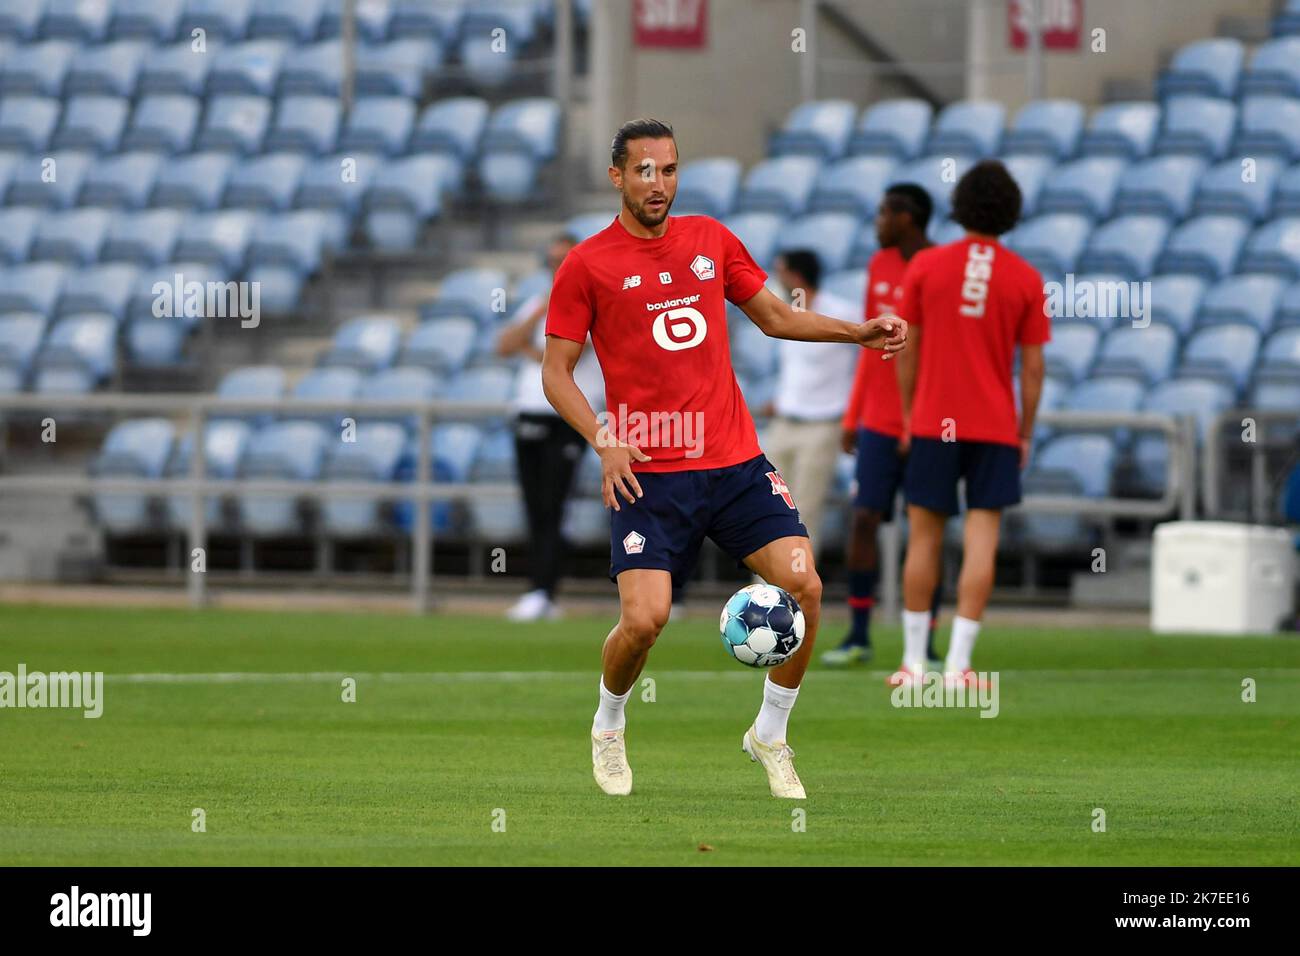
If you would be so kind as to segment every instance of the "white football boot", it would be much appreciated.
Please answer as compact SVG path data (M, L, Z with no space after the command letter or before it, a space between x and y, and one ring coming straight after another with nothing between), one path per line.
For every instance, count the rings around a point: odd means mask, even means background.
M753 724L744 736L742 742L742 750L749 755L752 761L760 762L767 774L772 795L777 798L806 799L805 790L793 765L794 751L783 741L767 744L758 739Z
M594 778L604 792L611 795L629 795L632 787L632 773L627 762L623 730L592 732L592 753Z
M528 592L520 597L518 601L507 610L506 615L507 619L514 622L528 622L542 620L555 620L561 616L558 606L548 597L545 591L539 589Z

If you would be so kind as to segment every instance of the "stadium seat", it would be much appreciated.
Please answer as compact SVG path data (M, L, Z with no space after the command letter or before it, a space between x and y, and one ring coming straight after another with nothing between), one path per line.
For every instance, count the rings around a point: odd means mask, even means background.
M825 275L821 283L820 289L850 303L865 307L867 274L865 270L857 268L848 268Z
M14 175L27 158L18 152L0 150L0 197L6 191Z
M1078 213L1099 220L1109 219L1114 207L1114 200L1121 177L1127 166L1125 159L1115 156L1090 156L1056 167L1043 185L1037 201L1037 213L1060 212Z
M1155 153L1165 155L1189 155L1211 160L1219 160L1226 154L1236 127L1237 111L1234 103L1209 97L1179 95L1165 102L1163 124L1155 146Z
M25 207L0 208L0 263L6 264L24 262L30 258L30 251L37 229L45 214L41 210Z
M204 92L209 71L215 59L208 55L195 55L187 30L183 41L170 46L151 50L143 61L138 81L138 93L143 94L201 96Z
M471 499L468 506L470 526L476 539L507 544L521 543L527 538L528 530L523 504L520 499Z
M244 421L224 420L207 424L203 431L205 477L217 479L232 479L238 476L239 467L254 430ZM175 531L185 531L190 526L193 503L192 495L179 494L168 496L165 501L166 522ZM192 436L187 432L180 437L166 471L167 477L184 477L190 474L193 451ZM207 528L212 529L221 528L224 524L220 498L214 495L206 498L204 502Z
M1116 199L1117 206L1127 213L1146 213L1159 215L1169 219L1180 220L1188 215L1197 184L1207 165L1205 160L1190 156L1161 156L1130 166L1121 176Z
M1022 198L1021 213L1022 218L1027 218L1036 214L1038 210L1038 198L1045 183L1050 178L1055 178L1053 158L1045 155L1011 155L1002 157L1002 161L1020 189Z
M1276 180L1272 198L1271 214L1275 216L1291 216L1300 214L1300 162L1281 171Z
M157 479L162 477L172 453L175 431L173 424L165 418L145 418L120 422L109 431L99 452L90 464L91 474L97 477L136 477ZM96 518L109 533L126 534L147 530L152 524L150 509L150 496L141 492L96 492L92 499Z
M270 217L257 226L248 248L248 259L259 267L271 265L284 266L302 275L309 275L319 269L325 251L336 246L342 231L334 214L319 210L299 210L285 214Z
M333 97L292 95L283 97L279 102L274 123L267 136L264 147L267 151L280 150L319 154L333 151L337 144L341 118L339 102Z
M1258 372L1263 373L1285 372L1295 376L1300 374L1300 326L1280 329L1268 338L1261 351Z
M129 128L123 136L123 148L181 153L190 149L198 127L201 105L197 98L181 94L158 94L144 97L136 108Z
M368 43L376 43L388 36L390 22L394 12L391 0L373 0L368 3L358 3L355 8L357 33L358 37ZM319 35L323 38L339 38L344 0L326 0L319 28ZM434 14L446 8L441 4L437 7L425 7L429 12ZM451 0L450 6L458 6L461 0Z
M0 5L0 39L10 38L22 42L30 42L36 37L44 9L44 2L25 2L12 0Z
M1278 327L1294 325L1300 325L1300 281L1296 281L1288 286L1283 295L1281 303L1275 318L1275 322Z
M81 205L132 210L143 208L154 189L163 158L160 154L149 152L128 152L101 158L87 173L83 181L78 201Z
M109 210L94 208L79 208L48 214L38 225L30 253L33 259L61 260L75 266L86 266L96 262L113 215Z
M857 111L850 100L817 100L803 103L793 109L780 129L769 140L768 156L801 155L812 156L822 160L834 160L843 156L852 133Z
M1172 273L1182 272L1200 275L1214 282L1231 273L1250 230L1249 224L1240 218L1224 215L1203 215L1188 220L1172 232L1157 264L1158 271Z
M402 151L410 138L416 115L416 103L402 96L370 96L358 99L347 119L339 139L341 151L357 151L392 155Z
M238 366L226 373L216 388L215 395L218 400L278 400L285 396L286 376L282 367L268 365ZM217 421L233 419L247 422L254 427L260 427L274 420L273 412L268 411L225 413L217 409L211 412L209 421Z
M122 41L81 50L69 67L64 81L63 96L86 94L129 98L135 95L144 59L151 51L148 44L135 41Z
M438 378L431 370L417 366L398 366L376 370L362 381L357 394L358 400L427 403L433 399L439 386ZM414 414L365 412L363 417L367 421L384 421L396 423L412 429L416 427L418 419Z
M1206 170L1199 181L1192 212L1199 214L1211 213L1236 216L1248 221L1257 221L1282 212L1273 210L1273 195L1283 171L1283 164L1277 158L1263 157L1258 159L1241 157L1226 160ZM1253 178L1246 179L1248 169Z
M21 391L26 387L31 366L43 340L50 321L43 315L32 312L18 312L0 315L0 394L10 394Z
M420 305L421 320L448 315L466 315L474 317L481 325L492 325L503 314L493 306L504 306L504 293L508 285L507 275L502 270L486 268L476 269L472 268L455 271L444 277L435 298Z
M1288 36L1300 34L1300 0L1285 0L1273 21L1273 35L1278 36Z
M7 95L0 102L0 148L15 149L30 153L43 152L50 142L58 122L62 106L57 99L35 96L23 96Z
M778 350L777 341L764 333L733 306L728 309L729 336L733 366L738 376L753 378L774 375L777 370Z
M213 52L214 62L207 78L206 90L209 96L224 95L244 95L268 97L274 94L277 87L280 67L288 48L283 42L262 40L217 47Z
M832 272L846 267L860 221L856 215L842 212L825 212L812 214L787 221L778 236L778 250L810 249L816 253L824 271Z
M1254 232L1248 240L1242 261L1251 272L1265 272L1291 278L1300 278L1300 216L1290 216L1269 221Z
M674 207L675 214L682 215L702 214L717 218L729 215L735 206L740 185L741 173L740 163L732 157L711 157L691 161L682 165L678 177L678 186Z
M579 546L590 547L609 540L609 514L602 501L596 498L575 498L570 501L563 517L562 532L567 540Z
M64 281L58 306L59 314L99 312L109 314L119 321L124 319L139 276L139 268L125 263L106 263L83 269L73 270Z
M166 44L176 38L184 6L184 0L115 0L113 13L109 26L109 35L115 39L126 40L142 40L154 45Z
M769 212L751 212L735 214L726 218L724 223L728 229L736 235L758 265L765 270L770 268L777 249L777 241L785 220L780 215ZM874 233L873 227L868 222L867 227Z
M1048 494L1102 498L1109 495L1117 456L1115 442L1108 436L1100 434L1063 434L1048 439L1037 453L1024 478L1024 488L1027 495ZM1032 512L1020 516L1024 546L1041 553L1074 553L1080 546L1092 541L1092 523L1079 514Z
M423 224L441 214L444 195L456 193L463 174L459 160L449 155L417 155L388 162L378 175L366 198L367 211L365 229L368 239L377 248L408 248L416 246Z
M366 153L347 154L341 153L319 158L310 162L304 170L294 201L296 207L331 210L351 214L359 207L373 177L382 164L382 157Z
M807 207L809 212L842 212L851 213L861 218L873 218L896 162L890 157L861 155L850 157L822 167L818 175ZM682 193L679 185L678 204ZM699 210L712 215L706 208ZM709 187L701 186L701 191Z
M502 87L511 79L519 52L518 46L509 44L503 46L498 43L490 30L474 30L463 34L455 46L456 56L469 82L477 89L490 90Z
M204 211L215 209L219 205L235 166L235 158L229 153L210 152L190 154L173 159L163 166L159 174L150 199L151 206ZM255 168L257 160L248 163ZM247 175L247 167L240 165Z
M195 143L195 148L205 150L226 150L245 154L254 153L260 150L269 125L271 114L271 101L263 97L248 95L221 95L212 97L208 102L204 123Z
M470 479L474 482L503 482L516 480L516 458L513 431L505 427L496 427L484 431L472 469Z
M1149 312L1151 321L1169 325L1182 337L1186 336L1194 326L1198 309L1209 284L1203 278L1187 275L1162 275L1150 279Z
M973 164L971 159L961 156L930 155L896 167L889 179L889 184L908 182L914 183L924 188L930 196L934 205L934 218L942 219L949 214L951 193L956 183Z
M933 109L929 103L920 99L893 99L879 102L865 110L849 144L849 153L883 155L902 160L911 160L920 155L931 124Z
M343 58L341 42L337 40L325 40L318 43L290 48L281 63L278 90L281 96L318 96L337 97L341 91Z
M253 39L277 39L293 44L305 44L311 42L318 32L325 7L324 0L258 0L251 11L247 26L247 36Z
M443 41L449 41L459 35L469 5L468 0L451 0L438 4L431 4L416 0L392 0L386 35L398 37L434 38Z
M67 316L58 321L49 332L35 361L32 376L32 390L39 393L82 394L93 390L108 378L115 365L118 324L111 316L96 313Z
M238 208L262 211L274 210L281 211L288 209L297 190L307 161L303 156L289 152L281 153L269 153L232 166L225 184L222 205L228 208ZM219 154L208 154L209 156L227 158Z
M518 202L530 197L534 189L540 167L554 158L558 149L561 120L560 107L554 100L538 97L511 101L495 108L482 137L478 173L489 199L504 202Z
M435 73L442 63L442 48L439 44L425 40L408 38L375 45L362 45L357 49L355 90L358 97L381 96L402 97L413 101L420 96L426 73Z
M1300 97L1300 38L1290 36L1275 39L1264 43L1257 47L1241 79L1239 92L1242 97L1257 95L1271 95Z
M188 332L198 324L207 308L209 283L225 283L230 276L214 264L179 260L171 260L139 269L127 306L127 317L136 322L143 321L181 326L172 335L179 343ZM191 292L198 288L203 288L202 298L191 297L186 290L187 286ZM155 316L155 304L165 315ZM162 288L155 292L161 283ZM214 312L217 304L214 300Z
M1142 379L1128 375L1111 376L1100 374L1095 374L1074 387L1062 403L1061 408L1067 411L1093 413L1119 413L1136 412L1140 407L1148 387ZM1071 426L1070 431L1078 430Z
M736 209L740 212L762 211L778 213L787 216L798 216L806 209L814 187L820 166L820 160L807 156L786 156L764 160L752 167L746 175L737 200Z
M487 126L490 105L480 97L462 96L442 99L429 104L421 113L411 137L411 151L432 151L448 153L467 163L476 156L482 136ZM681 202L681 185L679 184L678 202ZM735 164L734 158L726 161Z
M977 160L992 155L997 151L1005 123L1006 111L1002 103L995 101L965 100L950 104L939 113L931 130L926 149L930 155L959 156Z
M1150 385L1166 380L1172 374L1178 351L1178 334L1172 327L1162 324L1154 324L1148 327L1118 326L1109 332L1101 344L1092 373L1096 376L1133 376Z
M1095 325L1073 322L1059 325L1053 330L1052 339L1043 347L1047 373L1064 380L1072 386L1086 376L1096 354L1100 337L1099 329Z
M352 440L332 443L322 470L324 481L392 481L396 479L408 441L406 429L395 422L366 421L358 424ZM340 538L357 538L385 534L389 529L385 519L386 501L375 498L353 496L325 497L320 504L322 528L330 536Z
M243 39L246 35L254 0L187 0L181 19L180 34L189 37L194 29L203 29L210 45L214 39L230 42Z
M1231 406L1234 399L1232 387L1225 382L1208 379L1182 378L1165 382L1152 389L1144 400L1142 411L1178 416L1191 416L1196 423L1198 437L1203 439L1213 417ZM1134 446L1135 483L1138 489L1150 494L1158 494L1164 486L1168 465L1168 444L1163 434L1142 433L1137 437Z
M1054 213L1038 216L1022 223L1004 237L1005 244L1024 257L1046 276L1057 276L1074 271L1092 230L1092 222L1089 217L1073 213Z
M438 397L450 401L507 402L513 393L514 383L514 375L511 370L498 366L485 366L465 369L452 378L442 383L438 390Z
M1148 215L1125 215L1109 221L1093 232L1078 263L1080 270L1110 272L1134 279L1145 279L1151 275L1159 255L1164 246L1170 230L1168 221L1160 216Z
M1288 162L1300 161L1300 99L1288 97L1255 95L1243 100L1240 111L1240 126L1234 145L1234 153L1252 157L1271 155Z
M1021 108L1002 142L1002 152L1008 154L1041 154L1056 160L1067 159L1075 154L1083 131L1084 121L1084 107L1075 100L1056 99L1032 101Z
M398 321L385 316L365 315L348 320L337 330L329 350L319 361L320 366L343 366L370 372L390 367L397 356L401 346L401 330Z
M7 97L25 95L57 97L61 94L66 75L72 60L79 50L78 45L62 40L48 40L43 42L15 46L0 64L0 95Z
M33 312L45 315L52 315L64 284L71 271L66 264L53 262L36 262L12 266L0 274L0 314L15 312Z
M408 334L398 359L403 366L421 366L442 374L452 374L464 368L475 348L480 332L479 324L471 317L447 316L422 322Z
M1258 274L1227 276L1209 289L1201 303L1197 322L1202 326L1223 323L1248 323L1266 335L1273 327L1276 313L1282 301L1287 284L1286 280L1277 276Z
M614 215L610 213L599 213L581 214L570 217L564 224L563 233L578 242L582 241L611 225Z
M53 136L52 145L56 148L85 150L100 153L110 153L116 151L121 141L129 109L129 101L118 97L84 95L68 100L64 108L61 126Z
M1227 38L1214 38L1191 43L1178 51L1168 68L1159 79L1158 88L1162 99L1189 94L1230 99L1235 96L1245 56L1243 44L1239 40Z
M1053 323L1081 321L1094 326L1104 333L1120 323L1141 323L1149 314L1145 286L1122 275L1104 272L1083 272L1078 274L1062 276L1059 283L1045 286L1048 307Z
M247 444L239 469L241 477L248 479L266 479L313 480L320 477L326 449L335 443L318 423L307 421L274 422L255 432ZM303 527L297 499L283 495L258 495L240 494L236 500L236 512L240 526L247 533L257 538L301 533Z
M1084 155L1112 155L1134 161L1149 156L1154 145L1160 122L1161 110L1159 104L1147 102L1122 102L1105 106L1095 112L1080 142L1080 153Z
M1184 349L1178 373L1180 377L1212 378L1228 382L1237 393L1243 391L1249 381L1262 336L1255 327L1242 323L1225 323L1199 329L1193 332Z
M343 400L355 398L365 374L359 369L342 366L312 368L306 372L293 387L290 394L293 399L314 400ZM345 416L345 406L340 406L339 410L323 414L318 417L294 413L293 418L302 419L309 418L320 422L332 431L338 431Z
M952 219L932 219L927 227L927 236L935 245L941 245L959 241L966 235L966 229Z
M252 236L259 219L258 214L248 210L221 210L221 211L197 213L187 217L182 224L174 251L177 257L219 264L234 274L243 266Z

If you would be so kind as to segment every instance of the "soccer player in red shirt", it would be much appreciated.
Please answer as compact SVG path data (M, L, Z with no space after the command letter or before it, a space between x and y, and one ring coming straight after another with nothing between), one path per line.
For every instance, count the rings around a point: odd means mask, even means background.
M903 486L908 504L909 534L903 585L904 656L901 670L889 679L895 685L918 679L923 672L930 599L938 579L945 521L958 511L957 482L964 478L966 514L957 606L944 671L946 684L976 682L970 659L993 583L1002 509L1021 501L1020 470L1027 466L1044 373L1043 344L1051 338L1043 282L1036 269L997 240L1019 220L1022 193L1003 164L991 160L976 164L959 181L953 193L953 218L968 231L963 240L917 253L906 271L899 314L909 322L913 346L901 355L898 372L908 458ZM1018 416L1011 374L1017 345L1021 354L1021 411Z
M805 795L786 742L786 724L815 641L822 584L814 568L812 548L786 483L762 452L730 362L725 306L731 300L768 336L797 340L857 343L892 356L906 344L906 323L896 318L854 323L794 309L765 288L766 275L729 229L705 216L669 217L677 186L678 155L671 127L654 119L626 123L614 136L609 179L622 196L621 210L609 226L570 251L556 276L549 304L542 384L553 407L601 456L603 498L611 514L611 579L617 582L622 614L604 643L600 698L591 733L594 777L606 794L629 794L632 780L624 743L624 705L670 612L672 587L689 578L706 535L747 569L794 595L806 616L805 640L794 657L768 672L760 714L741 740L743 749L765 769L773 796L802 799ZM598 418L572 376L588 333L605 378L607 412Z
M856 486L846 557L849 581L850 631L840 646L823 654L823 664L842 666L871 660L870 623L878 579L879 557L878 529L882 521L892 521L895 497L901 485L905 460L897 448L902 431L902 412L895 369L865 353L861 354L851 394L842 421L842 446L845 452L856 454ZM867 319L895 315L907 264L917 252L932 246L925 232L934 206L926 190L913 182L890 185L881 198L874 224L880 249L869 261L864 315ZM940 587L936 587L926 657L937 661L933 637Z

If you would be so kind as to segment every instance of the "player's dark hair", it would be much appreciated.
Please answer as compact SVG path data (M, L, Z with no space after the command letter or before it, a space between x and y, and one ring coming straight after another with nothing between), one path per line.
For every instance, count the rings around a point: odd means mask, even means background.
M928 192L921 186L915 183L906 182L893 184L885 190L885 196L892 209L908 213L916 227L925 232L933 212L933 201Z
M674 131L669 124L653 118L638 118L622 125L613 138L611 149L611 162L613 166L623 169L628 156L627 143L632 140L645 138L658 139L666 138L675 140Z
M971 167L961 178L957 184L952 197L952 218L967 230L977 233L998 236L1010 231L1019 219L1022 205L1022 194L1015 180L1001 162L994 160L984 160Z
M816 253L807 249L794 249L780 253L780 257L788 269L801 277L808 288L815 289L819 288L822 271L820 259Z

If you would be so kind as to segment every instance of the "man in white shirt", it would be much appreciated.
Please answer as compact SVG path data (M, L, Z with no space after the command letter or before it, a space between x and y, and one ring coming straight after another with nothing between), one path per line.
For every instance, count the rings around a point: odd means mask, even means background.
M781 340L778 350L778 381L771 409L774 416L762 445L798 501L800 516L815 546L821 526L823 508L840 454L840 421L850 393L860 348L849 344ZM818 289L822 269L816 253L806 250L790 250L778 257L775 273L790 294L793 307L851 322L862 320L858 305Z

